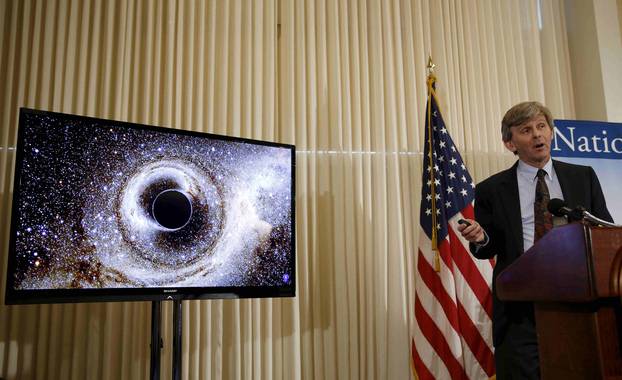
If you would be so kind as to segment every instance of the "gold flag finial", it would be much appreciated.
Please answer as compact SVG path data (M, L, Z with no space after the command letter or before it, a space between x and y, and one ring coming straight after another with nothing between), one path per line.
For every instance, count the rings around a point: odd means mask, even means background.
M428 74L433 74L435 66L436 66L433 62L430 54L428 61L427 67L428 71Z

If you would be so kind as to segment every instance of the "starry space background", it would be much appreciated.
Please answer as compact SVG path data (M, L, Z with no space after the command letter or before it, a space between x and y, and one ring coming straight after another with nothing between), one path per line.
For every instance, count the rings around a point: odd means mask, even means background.
M292 148L175 132L169 130L130 127L125 124L95 119L65 117L61 114L41 113L25 113L20 124L23 146L19 184L13 211L17 213L12 263L13 289L117 288L138 287L281 286L290 284L293 278ZM184 227L173 231L161 226L153 216L151 206L156 195L171 188L183 193L192 205L192 215Z

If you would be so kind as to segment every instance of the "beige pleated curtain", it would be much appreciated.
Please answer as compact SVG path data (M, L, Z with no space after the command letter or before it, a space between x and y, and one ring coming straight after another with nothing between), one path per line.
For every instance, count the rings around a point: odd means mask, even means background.
M448 0L200 1L0 0L0 243L1 297L4 301L18 108L26 107L296 144L296 208L297 297L286 299L184 301L182 375L188 379L408 379L411 375L409 352L413 308L414 258L417 249L427 62L430 53L435 61L439 97L447 126L475 179L480 180L515 160L500 144L499 122L505 110L521 100L534 99L547 103L558 118L573 118L574 110L562 0ZM0 306L0 379L145 379L149 377L150 302ZM171 304L165 303L162 379L169 378L171 370Z

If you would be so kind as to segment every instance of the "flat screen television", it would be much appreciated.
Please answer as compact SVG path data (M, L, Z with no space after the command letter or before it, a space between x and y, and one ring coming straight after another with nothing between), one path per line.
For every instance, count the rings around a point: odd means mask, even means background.
M295 147L290 145L29 109L20 109L5 303L9 304L219 298L295 296Z

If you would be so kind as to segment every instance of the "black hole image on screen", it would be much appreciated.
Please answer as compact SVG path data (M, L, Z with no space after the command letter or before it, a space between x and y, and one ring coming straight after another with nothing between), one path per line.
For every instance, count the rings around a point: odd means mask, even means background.
M162 132L155 128L121 128L113 122L86 118L63 119L59 114L34 113L26 115L20 126L23 139L19 196L13 210L17 213L12 278L15 289L115 288L285 286L290 284L293 275L292 148L179 133Z
M192 204L186 195L181 191L170 189L172 190L166 190L157 195L153 202L152 209L153 216L159 224L166 228L174 230L179 230L188 224L192 215Z

